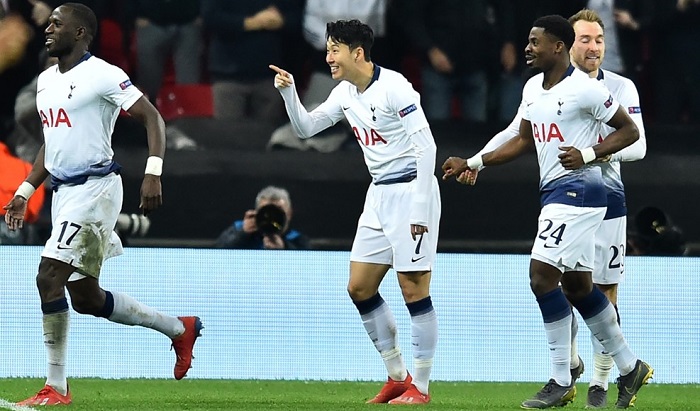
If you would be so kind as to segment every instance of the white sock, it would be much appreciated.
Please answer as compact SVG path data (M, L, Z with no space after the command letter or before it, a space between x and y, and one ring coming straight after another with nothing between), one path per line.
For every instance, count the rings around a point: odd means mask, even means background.
M593 336L600 341L606 352L611 355L621 375L625 375L633 370L637 360L637 356L632 352L624 338L617 320L617 314L612 304L608 303L606 307L598 314L585 320Z
M594 371L589 384L591 387L596 385L608 390L608 385L609 375L612 369L614 361L611 355L598 353L596 352L594 355Z
M413 383L420 392L424 394L429 394L429 383L438 337L438 325L436 313L433 309L424 314L411 316L412 343L413 347L414 366Z
M156 330L166 335L172 339L184 333L185 329L183 323L176 317L166 315L154 309L139 302L126 294L112 291L111 293L114 299L114 308L112 313L108 319L114 322L127 325L137 325Z
M577 347L578 322L575 314L572 311L571 320L572 318L571 325L571 344L570 369L578 368L580 364L578 352Z
M396 381L404 381L407 376L407 369L400 350L396 323L392 312L386 303L382 303L379 307L366 314L362 314L361 318L367 333L384 361L389 377Z
M555 322L545 322L544 325L549 348L551 369L551 376L560 386L569 386L571 383L570 364L571 356L571 312L570 314Z
M44 314L42 318L44 344L47 352L48 368L46 384L52 387L61 394L65 395L68 390L66 375L66 366L68 335L70 316L68 309L67 311L49 314Z

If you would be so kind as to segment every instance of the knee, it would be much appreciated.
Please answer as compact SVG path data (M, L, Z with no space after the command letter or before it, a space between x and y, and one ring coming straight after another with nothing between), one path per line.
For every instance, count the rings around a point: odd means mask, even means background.
M588 293L581 289L572 289L574 290L564 287L563 288L563 292L568 301L570 301L572 304L576 302L581 300L586 297Z
M44 259L40 262L38 273L36 277L36 284L38 289L42 295L49 295L58 291L63 292L64 285L62 276L59 273L57 269L50 260Z
M74 311L80 314L84 314L96 316L100 313L104 303L92 298L71 294L71 304Z
M426 297L428 293L424 290L417 284L413 283L402 285L401 290L403 298L405 302L414 302L422 299Z
M534 295L539 296L547 293L548 292L553 291L550 282L543 277L533 273L530 277L530 288Z
M368 299L376 294L376 290L371 290L367 287L361 285L355 284L348 284L347 290L349 297L354 301L363 301Z

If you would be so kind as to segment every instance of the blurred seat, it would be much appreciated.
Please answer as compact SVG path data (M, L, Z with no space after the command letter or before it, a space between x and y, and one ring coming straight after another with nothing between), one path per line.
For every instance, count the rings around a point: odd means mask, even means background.
M100 21L99 44L99 57L106 61L123 69L127 74L131 75L132 64L129 51L125 49L124 38L124 33L122 27L113 19L106 18Z
M174 84L164 84L156 101L157 107L166 121L184 117L213 117L213 104L212 93L210 84L192 84L188 85Z

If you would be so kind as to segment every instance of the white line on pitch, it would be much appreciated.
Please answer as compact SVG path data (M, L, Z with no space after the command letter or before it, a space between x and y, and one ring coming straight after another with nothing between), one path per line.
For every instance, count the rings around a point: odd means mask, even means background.
M1 398L0 399L0 409L5 409L13 411L38 411L34 408L28 407L15 404L16 403L9 402Z

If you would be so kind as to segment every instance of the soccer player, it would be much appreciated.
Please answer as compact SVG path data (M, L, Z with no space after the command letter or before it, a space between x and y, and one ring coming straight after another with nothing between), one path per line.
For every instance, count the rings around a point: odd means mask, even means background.
M589 165L630 145L638 139L639 131L632 119L601 83L589 77L570 63L569 52L575 40L574 28L562 16L544 16L534 22L525 51L528 65L541 69L542 73L530 79L524 87L521 108L522 117L517 135L491 152L465 159L450 156L443 165L444 179L460 176L463 172L510 161L535 146L540 168L540 187L542 208L530 262L530 284L543 317L550 353L551 379L535 396L520 405L524 408L547 408L565 405L576 395L575 379L580 373L571 371L571 349L572 313L569 302L579 311L592 333L612 356L621 373L617 406L625 409L634 403L638 391L651 377L654 370L631 351L621 332L614 307L601 291L593 285L591 276L595 253L594 234L604 219L607 208L607 196L601 168ZM599 142L603 122L616 130Z
M340 121L343 116L347 118L362 150L372 181L369 187L351 251L348 292L359 313L366 330L385 363L389 377L382 389L369 403L422 404L430 402L429 381L437 340L437 320L429 292L432 266L435 260L441 207L437 180L434 175L436 145L419 101L419 95L401 74L371 62L370 53L373 42L373 31L369 26L357 20L340 20L326 24L327 51L326 58L332 77L340 82L333 90L325 102L309 113L300 102L291 73L274 66L269 66L276 72L275 85L281 93L294 130L302 138L308 138ZM405 303L410 314L414 364L413 377L408 372L399 347L395 319L389 307L378 292L381 281L392 266L396 270Z
M44 343L48 358L48 373L45 386L34 396L18 404L27 406L71 404L72 398L66 378L67 337L69 326L69 310L65 289L70 295L72 306L76 312L106 318L113 322L147 327L167 335L171 340L177 357L174 372L175 379L183 379L191 364L193 347L202 327L199 317L173 317L157 311L122 293L103 290L98 281L104 259L121 254L123 249L114 229L122 204L123 192L119 165L113 159L111 137L116 119L122 108L145 125L148 137L149 155L141 188L141 207L145 215L158 208L162 202L160 177L165 146L164 121L155 108L132 83L122 70L90 54L87 49L96 32L97 20L92 10L79 3L65 3L52 12L45 32L48 54L58 58L58 64L50 67L39 75L37 89L37 109L42 122L45 141L26 180L18 188L12 200L5 207L5 221L11 230L22 229L28 199L39 185L50 175L54 191L52 207L52 231L43 251L36 280L41 302Z
M569 18L569 22L573 25L576 37L571 50L571 60L574 66L587 73L590 77L602 81L619 103L626 108L628 113L639 129L639 140L603 161L590 163L601 167L607 192L607 211L603 221L595 234L596 249L595 260L592 276L593 283L603 292L617 310L617 289L624 276L624 260L626 252L626 228L627 224L624 186L621 179L620 162L640 160L646 155L646 139L638 92L633 82L627 78L600 68L605 54L604 24L596 12L588 9L583 9ZM587 399L587 407L600 408L607 406L608 379L613 363L612 357L607 353L595 337L591 336L594 349L594 373L590 381ZM517 127L523 116L519 113L509 127L497 134L479 153L483 154L502 144L519 133ZM583 368L579 361L575 343L575 332L577 328L574 323L572 333L572 370L575 380L580 375L575 371ZM474 185L478 170L466 172L457 179L461 182ZM601 137L615 130L604 124Z

